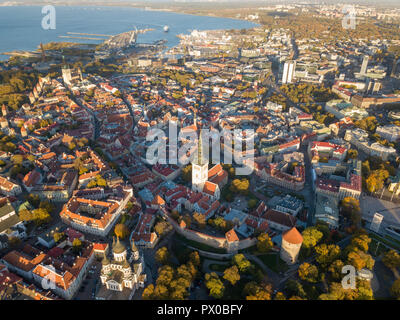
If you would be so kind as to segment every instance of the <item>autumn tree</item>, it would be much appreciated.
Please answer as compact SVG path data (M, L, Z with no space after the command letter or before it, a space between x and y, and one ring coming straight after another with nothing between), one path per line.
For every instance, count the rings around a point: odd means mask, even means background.
M37 225L39 225L50 222L51 221L51 217L47 210L43 208L40 208L33 210L33 219Z
M298 274L301 279L308 282L315 283L318 281L318 270L316 266L305 262L301 265L300 266L298 270Z
M79 238L75 238L73 241L72 246L75 253L81 252L80 251L82 247L82 243L80 239Z
M197 212L196 211L193 215L193 219L195 223L199 226L199 228L203 229L206 225L206 219L205 215Z
M31 211L24 209L20 211L19 214L20 221L29 222L33 220L33 213Z
M156 232L160 237L166 233L169 227L169 224L165 221L159 221L154 227L154 229Z
M252 281L245 285L243 292L246 297L246 300L271 300L271 295L272 287L268 284L264 283L258 284L256 282Z
M224 294L225 288L222 281L220 279L218 275L214 272L210 273L205 274L205 284L209 291L210 296L211 296L217 299L221 299L222 298Z
M230 189L230 191L236 194L237 193L247 195L250 184L249 185L249 180L245 178L241 178L243 179L234 179L229 189Z
M358 227L361 220L361 213L359 200L356 199L352 197L345 197L341 202L340 204L341 212L345 217L349 219L354 226Z
M395 280L392 286L390 291L393 297L394 297L399 300L400 300L400 279L396 279L398 280Z
M357 159L358 157L358 151L354 149L349 149L347 153L347 159Z
M153 284L150 284L143 290L142 297L143 300L153 300L154 298L154 289L155 289Z
M289 279L285 284L285 291L287 292L288 296L297 296L302 298L306 298L306 293L301 283L298 281L291 279Z
M65 237L65 234L62 232L56 232L53 234L53 238L56 243L57 243Z
M275 296L274 300L286 300L286 299L285 295L281 292L277 292Z
M344 264L342 260L337 259L329 266L328 271L333 279L336 281L341 280L343 275L342 272L342 270L344 266Z
M200 265L200 257L198 251L194 251L192 252L191 252L189 256L189 260L195 267L199 267Z
M236 254L232 259L232 263L237 266L240 272L244 273L249 272L252 268L253 267L250 261L242 254Z
M316 246L318 243L323 237L323 233L319 231L316 227L308 227L302 232L303 240L303 246L308 249Z
M236 266L232 266L232 267L225 269L223 277L226 280L231 284L233 285L237 284L235 283L240 280L240 276L238 267Z
M399 268L400 266L400 255L394 250L388 250L384 255L382 259L382 261L385 265L387 267L393 270Z
M367 234L358 234L353 237L350 244L350 246L354 251L354 249L364 251L362 252L367 252L369 248L369 245L371 241L371 237L370 239Z
M369 192L372 193L382 189L384 182L389 177L389 173L387 170L383 169L379 169L371 172L371 173L366 180L366 185Z
M117 224L116 224L114 228L114 233L118 238L123 239L127 237L129 233L129 230L125 224L121 223Z
M168 289L165 285L161 284L156 284L153 294L153 298L157 300L165 300L170 299L170 294Z
M339 246L332 244L328 245L326 244L322 244L316 247L315 248L316 256L316 260L321 266L325 268L329 265L339 257L341 253Z
M168 251L167 247L164 246L156 251L155 258L157 262L161 264L165 264L169 262L170 256L169 252Z
M372 270L373 266L374 266L375 262L371 255L361 251L351 251L348 255L347 259L349 263L353 266L358 270L365 268Z
M259 235L257 239L257 250L260 252L265 253L269 251L273 248L273 243L270 237L267 233L262 233L264 234Z

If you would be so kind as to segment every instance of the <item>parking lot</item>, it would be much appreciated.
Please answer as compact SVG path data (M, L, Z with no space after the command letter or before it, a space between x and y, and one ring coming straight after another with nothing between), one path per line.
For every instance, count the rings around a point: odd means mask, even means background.
M395 225L400 226L400 204L387 201L372 197L363 194L360 200L360 205L362 214L362 218L370 222L372 220L375 213L378 212L384 216L382 223L381 228L382 231L387 225Z

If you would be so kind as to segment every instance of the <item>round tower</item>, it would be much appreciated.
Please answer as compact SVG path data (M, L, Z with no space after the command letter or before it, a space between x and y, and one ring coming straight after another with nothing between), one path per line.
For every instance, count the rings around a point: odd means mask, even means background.
M294 227L293 228L287 231L282 234L282 243L281 247L280 254L281 259L285 261L288 264L293 264L297 262L298 257L299 253L303 240L303 238L299 231Z

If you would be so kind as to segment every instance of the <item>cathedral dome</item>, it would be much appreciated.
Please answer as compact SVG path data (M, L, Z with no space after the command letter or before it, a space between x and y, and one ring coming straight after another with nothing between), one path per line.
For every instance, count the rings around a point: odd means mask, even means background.
M138 250L135 244L133 239L132 238L131 249L132 252L137 252Z
M106 265L110 264L110 262L108 258L107 259L106 254L104 254L102 261L102 265Z
M123 264L122 265L124 269L130 268L130 265L127 260L124 260Z
M113 245L113 249L112 247L113 253L118 254L120 254L126 251L126 249L125 245L120 242L119 239L120 238L117 238L117 242L115 243L114 241Z

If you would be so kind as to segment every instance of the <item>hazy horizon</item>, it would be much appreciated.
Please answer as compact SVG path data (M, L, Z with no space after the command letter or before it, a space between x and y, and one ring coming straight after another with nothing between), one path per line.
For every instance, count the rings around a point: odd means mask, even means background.
M399 0L384 0L377 3L376 0L340 0L339 2L334 0L325 0L323 1L315 0L247 0L245 4L242 0L138 0L114 0L110 1L98 0L57 0L53 1L43 0L12 0L8 1L2 0L0 4L22 4L45 3L82 3L106 3L110 5L122 3L139 4L144 4L148 3L155 4L159 3L162 4L168 3L175 4L197 3L207 4L222 3L242 3L243 7L249 4L254 5L261 4L259 5L267 4L271 5L278 4L292 4L296 3L317 4L334 4L341 3L345 4L348 3L364 5L386 5L384 4L392 5L396 4L400 6Z

